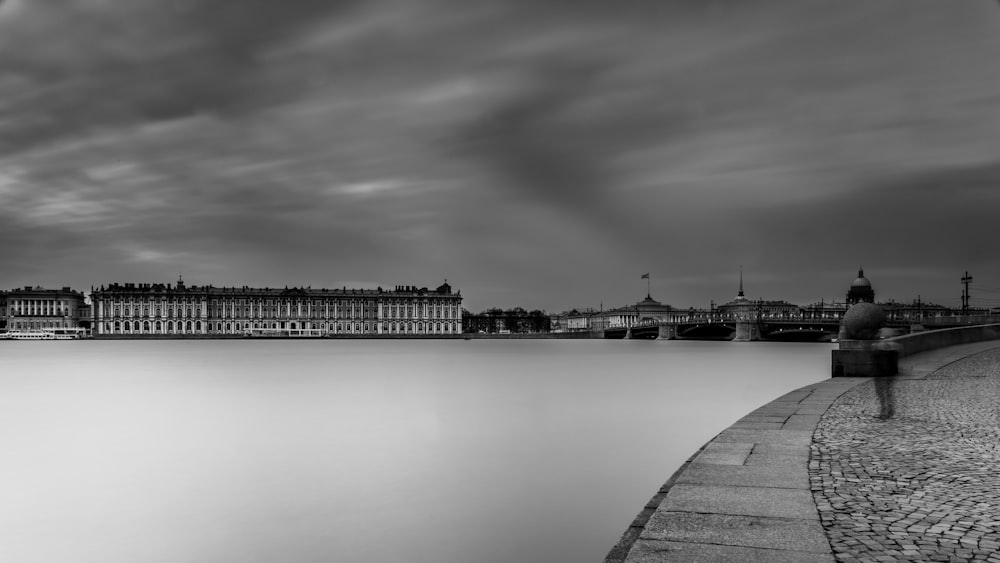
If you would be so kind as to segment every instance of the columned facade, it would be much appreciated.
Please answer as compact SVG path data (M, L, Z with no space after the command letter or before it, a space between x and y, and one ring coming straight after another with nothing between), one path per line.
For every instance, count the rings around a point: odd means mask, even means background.
M47 289L40 287L25 287L6 292L5 297L6 305L4 309L5 322L7 330L33 330L63 328L80 328L81 324L85 298L82 292L75 291L68 287L60 289Z
M308 336L397 334L402 335L456 335L461 333L461 294L452 292L447 283L433 290L400 285L393 291L382 290L288 288L282 289L239 287L187 286L179 280L177 284L115 284L95 290L92 294L95 322L95 335L122 336L170 335L183 336L209 335L224 336Z

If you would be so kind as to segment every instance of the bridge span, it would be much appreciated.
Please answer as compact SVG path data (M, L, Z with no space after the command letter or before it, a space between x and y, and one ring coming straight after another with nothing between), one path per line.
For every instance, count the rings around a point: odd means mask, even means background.
M608 327L602 331L605 339L692 340L760 341L793 341L814 342L831 341L837 338L841 320L839 316L818 317L814 315L772 315L734 316L715 314L694 314L665 321L645 319L631 326ZM987 317L944 316L920 319L887 319L886 326L897 334L907 334L917 330L947 328L1000 322L1000 315Z

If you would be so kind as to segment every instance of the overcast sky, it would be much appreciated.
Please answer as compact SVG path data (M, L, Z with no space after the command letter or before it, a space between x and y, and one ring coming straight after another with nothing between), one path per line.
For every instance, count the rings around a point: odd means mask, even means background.
M447 277L471 310L518 305L549 310L631 304L646 296L645 272L651 273L653 297L671 305L704 307L734 297L742 263L747 296L801 303L842 298L861 265L881 298L922 299L958 306L963 272L970 271L974 300L994 298L976 288L1000 288L1000 7L995 0L649 0L293 0L0 0L0 289L31 285L83 288L113 282L173 282L181 273L189 284L338 287L436 286Z

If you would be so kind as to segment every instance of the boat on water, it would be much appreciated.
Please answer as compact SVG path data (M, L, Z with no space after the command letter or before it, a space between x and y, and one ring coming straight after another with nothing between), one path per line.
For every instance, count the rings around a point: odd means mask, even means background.
M254 329L248 329L244 331L243 338L323 338L328 337L328 333L324 330L318 329L263 329L258 328Z
M0 339L13 340L73 340L82 338L84 334L83 329L66 328L53 328L51 329L11 330L4 333L0 333Z
M13 330L0 335L0 338L11 340L55 340L56 338L55 334L47 331L29 330Z

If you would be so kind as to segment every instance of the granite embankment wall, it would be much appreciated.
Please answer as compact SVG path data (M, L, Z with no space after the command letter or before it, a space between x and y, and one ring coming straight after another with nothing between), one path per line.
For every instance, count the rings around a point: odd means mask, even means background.
M885 349L896 350L899 357L903 357L940 348L983 341L1000 339L1000 323L926 331L887 339L881 342L879 348Z
M837 559L826 536L812 490L809 471L814 433L823 415L840 395L857 385L873 380L865 377L842 377L829 379L795 390L749 413L699 449L669 479L642 510L605 558L605 563L664 563L674 561L768 561L788 563L834 563ZM915 356L900 363L900 378L923 377L943 366L998 344L988 342L1000 340L1000 323L922 332L875 342L885 351L896 351L900 357Z

